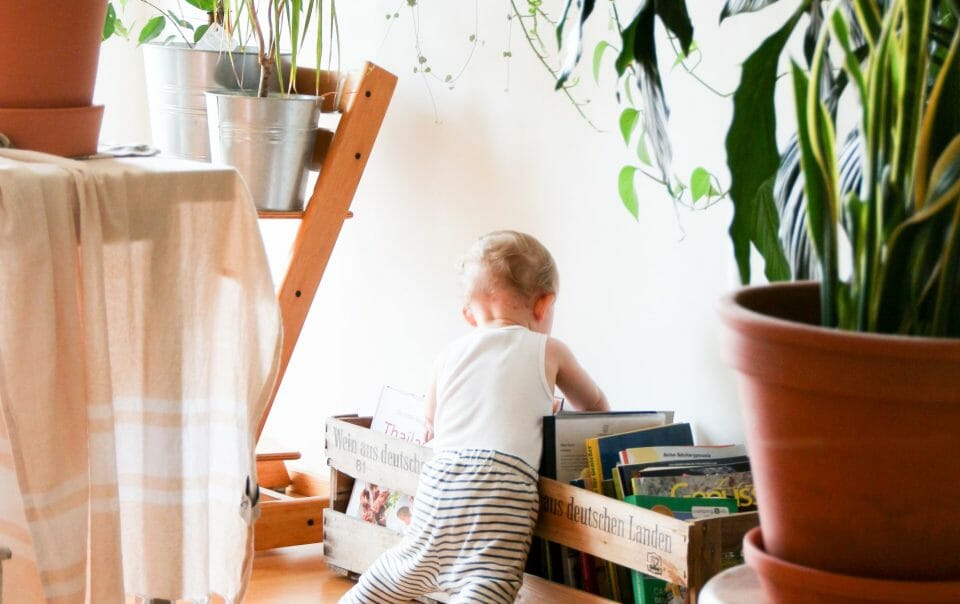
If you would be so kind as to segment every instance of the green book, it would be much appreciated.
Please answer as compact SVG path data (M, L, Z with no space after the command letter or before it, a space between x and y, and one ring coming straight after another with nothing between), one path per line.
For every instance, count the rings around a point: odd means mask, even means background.
M683 520L690 520L737 513L737 501L731 498L687 498L633 495L628 495L623 500L629 503ZM633 570L631 573L635 604L683 604L686 591L678 585Z

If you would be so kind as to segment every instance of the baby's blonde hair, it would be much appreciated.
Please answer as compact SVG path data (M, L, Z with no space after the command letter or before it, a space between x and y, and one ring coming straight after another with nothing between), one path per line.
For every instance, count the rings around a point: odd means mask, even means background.
M503 230L489 233L481 237L459 261L460 269L468 297L481 293L492 293L498 289L507 289L527 302L545 294L557 294L559 281L556 264L550 252L532 235L515 231Z

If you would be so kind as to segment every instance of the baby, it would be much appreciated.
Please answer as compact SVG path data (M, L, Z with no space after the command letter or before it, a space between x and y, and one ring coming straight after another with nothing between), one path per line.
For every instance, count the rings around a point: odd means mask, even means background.
M401 543L379 557L340 603L407 602L418 596L434 592L450 593L450 602L514 602L519 591L538 510L537 472L542 447L542 417L553 413L554 387L560 388L570 406L579 410L608 410L607 399L564 344L550 336L559 278L554 260L546 248L532 236L512 231L497 231L480 238L462 260L462 272L466 287L466 301L461 314L474 329L445 348L434 365L435 375L427 396L427 432L436 456L422 469L412 521Z

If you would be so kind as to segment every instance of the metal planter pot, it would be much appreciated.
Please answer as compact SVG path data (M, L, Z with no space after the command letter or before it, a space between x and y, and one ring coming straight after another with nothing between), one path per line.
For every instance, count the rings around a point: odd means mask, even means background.
M211 91L206 94L211 161L234 166L245 180L258 209L272 211L298 211L303 209L308 169L317 137L320 112L320 98L312 96L272 94L265 98L259 98L251 93L232 91Z
M182 43L165 45L149 44L143 47L149 110L153 142L164 154L185 159L209 161L210 157L205 91L213 89L234 90L255 90L258 84L260 69L255 51L242 51L224 52L191 48Z

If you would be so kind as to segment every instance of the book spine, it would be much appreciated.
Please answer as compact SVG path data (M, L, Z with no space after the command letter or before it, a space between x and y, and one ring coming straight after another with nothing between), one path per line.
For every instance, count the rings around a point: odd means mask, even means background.
M588 466L588 470L591 480L591 489L596 492L602 494L602 477L601 472L599 447L597 438L590 438L585 440L585 447Z

